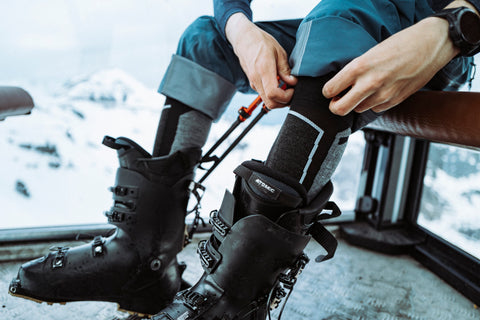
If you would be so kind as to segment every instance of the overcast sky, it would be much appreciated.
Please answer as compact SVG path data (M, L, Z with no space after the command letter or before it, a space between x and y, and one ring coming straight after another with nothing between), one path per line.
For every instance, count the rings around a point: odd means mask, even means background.
M152 89L157 87L172 55L175 51L178 39L185 28L198 16L213 13L212 0L45 0L41 1L21 0L0 0L0 85L11 84L21 85L27 81L35 81L41 83L62 82L72 77L110 67L120 67ZM318 2L314 0L292 1L288 0L253 0L254 19L259 20L294 18L304 16ZM480 89L478 78L475 88Z
M199 15L212 15L213 9L212 0L121 0L48 0L40 1L18 0L0 1L0 83L24 82L26 78L38 81L54 81L108 67L120 67L150 87L157 87L182 32ZM254 0L255 19L291 18L301 16L308 12L316 1L301 1L301 5L286 0Z

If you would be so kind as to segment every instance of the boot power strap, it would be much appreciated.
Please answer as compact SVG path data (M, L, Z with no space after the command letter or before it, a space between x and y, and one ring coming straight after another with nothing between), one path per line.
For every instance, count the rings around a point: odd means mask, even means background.
M316 257L315 261L320 262L325 261L331 259L334 255L337 249L338 243L336 239L321 223L317 221L310 227L307 233L309 234L326 250L327 254L325 255L320 255Z

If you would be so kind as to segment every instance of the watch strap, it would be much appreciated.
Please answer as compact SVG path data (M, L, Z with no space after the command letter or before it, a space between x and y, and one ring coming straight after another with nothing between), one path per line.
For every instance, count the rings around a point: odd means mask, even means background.
M466 11L468 11L475 15L474 11L466 7L458 7L454 8L447 8L433 14L432 17L439 17L447 20L449 24L449 36L455 46L460 49L460 55L465 56L472 56L480 51L480 42L473 44L466 41L462 33L461 27L460 20L461 15ZM479 20L480 23L480 17L477 16Z

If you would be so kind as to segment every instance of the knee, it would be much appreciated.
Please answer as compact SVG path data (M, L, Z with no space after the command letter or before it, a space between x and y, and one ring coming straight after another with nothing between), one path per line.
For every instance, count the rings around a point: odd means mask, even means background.
M222 41L223 37L214 18L209 16L201 16L186 28L179 41L177 52L177 54L187 58L192 58L195 54L199 56L199 53L206 53L212 50L211 45L220 41Z

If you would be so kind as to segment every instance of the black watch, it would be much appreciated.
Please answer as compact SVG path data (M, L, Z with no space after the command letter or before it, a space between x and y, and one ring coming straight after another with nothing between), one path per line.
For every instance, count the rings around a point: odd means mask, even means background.
M478 52L480 48L480 17L472 10L466 7L459 7L457 8L453 8L445 9L432 15L432 17L438 17L446 19L449 23L449 36L455 46L460 49L460 55L465 56L471 56Z

